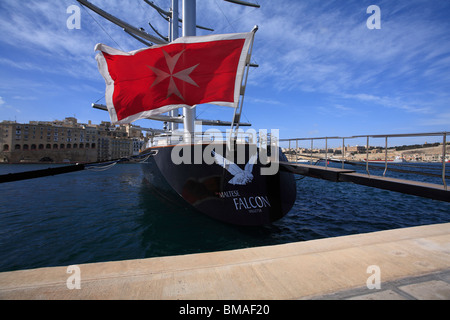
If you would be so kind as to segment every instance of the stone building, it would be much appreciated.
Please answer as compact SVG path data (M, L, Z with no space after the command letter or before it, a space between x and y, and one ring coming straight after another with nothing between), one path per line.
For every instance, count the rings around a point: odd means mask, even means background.
M95 133L76 123L76 119L67 117L64 121L44 122L33 121L28 124L22 124L9 121L0 123L0 161L9 163L38 162L55 162L59 163L70 162L89 162L96 161L96 137Z
M107 122L103 122L99 125L85 124L78 123L76 118L69 117L61 121L32 121L27 124L22 124L11 121L4 121L0 123L0 162L9 163L44 162L59 163L92 162L116 159L132 156L136 143L143 144L144 138L141 131L130 126L114 126Z

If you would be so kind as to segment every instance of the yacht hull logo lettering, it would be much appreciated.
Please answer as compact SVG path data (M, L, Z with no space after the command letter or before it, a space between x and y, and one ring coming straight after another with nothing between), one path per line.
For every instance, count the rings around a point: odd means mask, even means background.
M267 196L254 196L256 197L250 196L252 197L245 197L233 198L234 206L235 204L235 209L238 210L246 209L248 210L259 209L271 206Z

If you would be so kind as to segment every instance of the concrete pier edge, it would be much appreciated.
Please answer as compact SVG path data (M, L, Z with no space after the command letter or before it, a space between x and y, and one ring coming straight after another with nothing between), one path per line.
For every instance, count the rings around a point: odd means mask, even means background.
M132 260L82 264L69 268L65 266L6 272L0 273L0 300L80 300L93 300L102 299L126 300L131 299L148 300L315 300L319 299L396 300L409 300L450 299L450 223L405 228L277 245L243 249L195 254Z

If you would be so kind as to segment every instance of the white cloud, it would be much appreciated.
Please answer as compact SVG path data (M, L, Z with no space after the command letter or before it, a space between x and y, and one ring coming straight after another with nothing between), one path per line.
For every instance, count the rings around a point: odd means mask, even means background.
M431 108L427 106L418 102L411 103L405 102L404 98L392 97L377 96L363 93L357 94L342 94L341 96L347 99L351 99L366 102L371 102L385 107L392 108L400 109L410 113L427 114L432 112Z
M255 104L270 105L283 105L283 103L279 100L262 98L260 97L256 98L252 96L246 96L244 101Z
M439 126L446 130L448 130L448 129L450 125L450 113L446 113L438 114L433 117L422 119L419 124L422 126Z
M0 59L0 63L23 70L28 70L58 74L66 74L76 78L101 79L98 75L97 65L95 59L94 47L96 43L103 42L127 51L133 50L145 46L129 36L120 28L105 20L91 11L86 10L79 4L73 0L20 2L13 0L4 0L0 5L0 27L3 35L0 42L9 47L11 52L19 50L35 59L26 62L20 57L12 56L8 57L8 52ZM123 7L123 3L119 1L103 1L93 1L95 4L131 21L139 21L144 28L149 18L143 15L151 12L142 7L139 0L136 6ZM81 7L81 29L68 30L66 22L70 15L66 11L67 7L75 3ZM52 60L51 66L45 63ZM166 23L158 14L159 19ZM153 10L153 16L158 15ZM167 24L163 30L167 31Z
M343 105L336 105L334 106L337 110L347 112L353 111L353 108L348 107Z
M255 73L256 80L251 80L252 85L269 85L281 91L295 91L312 92L351 97L357 100L369 101L387 107L402 109L408 112L427 113L431 107L430 102L425 106L411 102L410 96L427 87L435 88L438 93L446 91L450 81L449 63L450 45L448 31L445 25L428 17L420 1L381 2L383 24L381 30L368 30L365 24L367 17L364 5L359 2L328 1L323 2L312 1L296 2L275 2L265 3L260 13L261 25L256 37L254 58L259 61L260 67ZM367 92L365 96L359 92Z
M12 106L6 103L6 101L2 98L4 97L0 97L0 108L4 110L5 111L11 110L17 113L21 113L21 111L19 109L15 108Z

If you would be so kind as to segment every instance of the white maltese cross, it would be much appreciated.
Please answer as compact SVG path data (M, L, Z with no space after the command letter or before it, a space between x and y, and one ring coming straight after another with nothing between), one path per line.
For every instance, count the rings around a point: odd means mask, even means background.
M148 66L157 76L152 85L150 86L152 87L156 85L170 76L170 80L166 99L167 98L174 94L184 101L184 99L182 95L175 84L174 77L178 79L193 85L199 87L196 83L190 76L190 74L199 64L185 69L178 72L174 74L173 72L176 65L180 57L185 50L178 53L171 57L166 51L162 50L164 54L168 68L170 73L164 71L154 67Z

